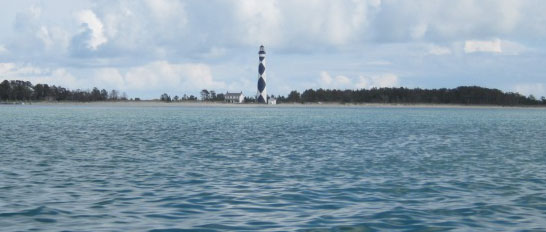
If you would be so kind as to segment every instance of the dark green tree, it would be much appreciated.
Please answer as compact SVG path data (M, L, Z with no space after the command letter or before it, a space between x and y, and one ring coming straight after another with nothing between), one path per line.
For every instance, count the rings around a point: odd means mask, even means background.
M160 100L166 102L171 102L171 97L166 93L165 93L161 95Z
M301 101L300 94L299 92L294 90L295 91L291 91L286 99L287 102L299 102Z
M214 101L216 100L216 92L214 90L210 90L210 94L209 98Z
M108 91L104 89L103 88L100 92L100 97L101 95L100 100L103 101L104 101L108 99Z
M5 101L10 100L11 90L11 86L9 81L5 80L4 81L0 83L0 100L1 100Z
M101 94L100 90L96 87L95 86L91 92L90 100L93 101L100 101L101 99Z
M209 100L210 98L210 92L208 90L204 89L200 92L201 94L201 100L204 101Z

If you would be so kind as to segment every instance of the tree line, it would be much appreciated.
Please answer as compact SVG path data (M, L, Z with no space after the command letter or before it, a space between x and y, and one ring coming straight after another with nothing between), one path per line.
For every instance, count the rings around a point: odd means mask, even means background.
M431 104L453 104L476 105L501 105L505 106L526 105L546 105L546 98L537 99L532 95L527 97L518 93L506 92L496 89L485 88L476 86L462 86L452 89L443 88L439 89L424 89L416 88L412 89L400 87L401 88L379 88L352 90L322 89L307 89L300 94L298 91L291 91L287 97L281 96L277 98L277 102L292 103L334 102L345 103L384 103L407 104L416 104L420 103Z
M358 103L383 103L406 104L453 104L476 105L499 105L506 106L529 105L546 105L546 97L538 99L532 95L526 96L516 93L475 86L462 86L452 89L443 88L439 89L401 88L377 88L353 90L323 89L308 89L300 93L294 89L286 96L277 96L277 103L315 103L319 102ZM116 90L109 91L105 89L99 90L96 86L91 90L72 90L59 86L44 84L33 85L30 81L14 80L5 80L0 83L0 101L107 101L128 100L127 95ZM225 95L212 90L203 89L200 93L201 101L224 101ZM198 97L191 95L176 96L172 97L165 93L160 96L160 100L168 102L175 101L197 101ZM256 102L250 97L244 97L247 103Z
M204 101L224 101L225 99L225 95L222 93L218 93L217 95L216 91L212 90L203 89L200 93L201 95L201 100Z
M182 95L184 96L180 97L177 95L171 98L170 94L164 93L160 96L160 101L169 102L189 101L197 101L198 99L194 95L190 95L184 94Z
M163 93L160 97L160 101L169 102L191 101L195 101L202 100L200 101L219 102L223 102L225 99L225 94L223 93L218 93L214 90L210 90L204 89L200 91L200 97L199 99L196 97L192 95L188 95L184 94L183 97L178 97L180 96L176 95L173 97L167 93ZM244 99L244 103L255 103L256 101L257 100L253 97L245 96ZM270 96L273 97L273 95Z
M108 91L105 89L100 90L96 87L91 90L82 90L80 89L72 90L59 86L44 84L39 84L33 85L30 81L14 80L9 81L5 80L0 83L0 101L102 101L111 100L115 101L120 100L127 100L127 96L125 92L121 93L117 90Z
M200 93L201 101L220 101L220 102L225 100L225 94L221 93L217 94L215 90L211 90L203 89ZM184 94L181 98L177 95L171 98L170 94L164 93L160 96L160 101L168 102L189 101L196 101L199 99L198 98L192 95L188 95Z

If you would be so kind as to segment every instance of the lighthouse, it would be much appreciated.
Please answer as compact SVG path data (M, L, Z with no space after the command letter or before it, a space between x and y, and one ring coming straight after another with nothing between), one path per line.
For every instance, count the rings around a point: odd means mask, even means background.
M259 72L258 78L258 82L257 86L258 90L258 94L257 99L258 103L263 103L267 104L266 80L265 67L265 55L266 53L263 45L261 45L259 51L259 61L258 74Z

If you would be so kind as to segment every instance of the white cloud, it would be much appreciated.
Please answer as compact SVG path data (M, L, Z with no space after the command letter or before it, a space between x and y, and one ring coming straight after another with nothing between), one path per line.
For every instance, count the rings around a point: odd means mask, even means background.
M451 49L447 47L438 46L434 45L430 45L429 48L428 53L434 55L448 55L452 53Z
M146 12L148 17L142 22L137 22L140 23L144 23L144 25L132 25L135 27L143 27L138 30L144 30L141 32L145 33L151 29L149 27L153 27L152 31L157 33L151 37L157 36L161 40L165 40L176 41L184 38L187 36L185 28L187 26L188 22L187 14L185 5L182 1L176 0L145 0L145 5L149 8L149 12ZM136 23L134 21L128 23ZM137 17L141 17L138 14ZM149 24L148 26L144 26L147 24Z
M379 66L384 66L393 64L389 61L383 60L376 60L374 61L370 61L365 63L366 65Z
M320 80L321 84L328 85L330 85L333 81L333 79L328 72L324 71L323 70L320 74Z
M29 64L5 63L0 63L0 74L4 79L13 80L23 80L32 82L33 84L42 83L52 85L56 85L65 87L73 89L81 88L82 89L87 89L91 87L89 82L84 79L78 78L73 75L64 68L59 68L53 69L37 67Z
M235 13L236 21L234 26L239 30L238 35L234 35L245 43L255 45L264 43L268 45L273 44L279 44L282 37L281 24L282 15L277 1L234 1L235 7Z
M518 55L522 53L530 50L530 49L523 45L514 41L502 40L502 50L503 54L510 55Z
M484 39L495 37L503 37L507 36L543 38L546 34L546 28L542 26L546 19L546 15L542 14L546 8L546 4L539 0L528 0L524 1L512 0L471 0L449 1L433 1L425 0L405 1L381 1L381 10L377 12L372 21L372 30L368 33L373 34L374 38L380 41L396 41L400 42L418 40L452 42L469 38Z
M52 46L53 44L53 40L52 40L48 30L45 26L41 26L37 34L37 37L41 39L43 42L46 48L48 48Z
M371 88L375 87L379 88L386 87L395 87L399 85L399 83L398 76L394 74L390 73L386 73L384 74L380 74L369 76L359 76L359 79L355 86L358 88Z
M397 85L397 79L384 76L391 72L414 75L411 85L426 87L438 85L438 76L446 76L441 85L454 86L473 81L477 77L493 76L506 87L511 80L509 76L520 73L521 81L535 82L542 71L544 45L538 42L546 39L546 4L539 0L464 0L460 1L400 0L316 0L294 1L270 0L216 0L208 1L144 0L140 1L110 0L72 3L56 2L42 8L25 3L10 4L10 8L0 10L6 22L0 34L0 61L18 63L16 71L28 76L38 75L23 69L20 63L31 63L43 68L43 77L52 76L55 70L59 80L65 78L79 88L98 87L140 90L149 85L155 88L152 92L169 90L162 88L190 89L190 86L226 86L236 91L239 83L249 80L250 89L255 90L256 49L262 42L267 47L270 73L278 75L279 84L299 89L320 86L341 87ZM467 62L461 58L464 53L478 53L483 52L506 55L519 55L529 50L538 51L518 57L487 56L487 63ZM221 78L201 83L185 79L190 75L213 76ZM319 79L317 74L322 70L332 70L331 76ZM218 71L217 66L231 66L239 72ZM214 63L207 74L199 63ZM80 81L74 82L66 76L67 72ZM345 75L337 75L333 70L344 70ZM275 81L272 74L270 83L273 91ZM353 73L370 73L361 78ZM188 70L203 70L193 74ZM172 72L157 71L151 67ZM177 72L184 78L175 78ZM184 63L193 66L182 68ZM485 57L473 56L478 60Z
M62 68L53 69L37 67L29 64L5 63L0 63L0 74L4 79L15 80L22 80L31 81L33 84L42 83L54 85L59 85L64 87L73 88L88 88L89 86L85 79L79 79L67 71L66 69Z
M92 87L92 85L89 85L88 81L85 79L78 78L73 75L67 70L63 68L58 68L49 73L45 73L45 75L35 76L37 77L32 77L31 81L35 84L39 83L52 84L73 89L88 89Z
M421 24L419 24L413 27L410 32L410 35L412 39L419 39L424 37L425 36L428 29L428 25L423 23Z
M48 69L43 69L29 65L21 64L17 64L12 62L8 62L6 63L0 63L0 76L4 77L5 78L11 78L21 76L29 76L40 75L43 73L48 71Z
M206 58L218 58L223 56L226 55L227 51L225 48L221 48L213 46L208 52L201 54L201 57Z
M319 86L325 88L334 88L338 89L343 88L341 89L348 88L353 88L352 84L352 80L345 76L340 75L333 77L331 77L329 73L323 70L320 74Z
M484 52L497 53L501 53L504 55L516 55L520 54L529 50L530 49L525 46L517 42L506 40L497 39L491 40L469 40L465 41L464 46L464 52L467 53Z
M181 1L171 0L144 0L148 7L149 6L152 13L152 16L161 21L166 21L173 20L174 23L181 24L186 24L187 20L184 6Z
M544 84L542 83L525 83L523 84L519 84L514 87L514 91L526 96L533 94L538 100L539 97L546 96L546 88Z
M41 16L42 10L41 8L35 5L31 5L28 12L35 18L37 18Z
M104 34L103 28L104 28L103 24L100 19L96 16L94 12L90 10L85 10L78 13L77 16L80 23L84 24L86 28L90 29L90 37L87 45L89 49L95 50L101 45L107 42L108 40Z
M105 4L96 4L93 8L82 11L77 15L81 23L85 25L79 33L73 36L71 54L83 58L93 58L116 59L123 56L128 65L141 64L143 59L149 62L156 60L164 60L170 57L183 57L189 55L196 57L195 51L211 46L208 42L199 37L202 30L200 23L204 21L203 17L191 23L196 28L191 35L188 30L189 20L185 2L176 0L166 0L122 1L112 0ZM223 21L219 21L217 26L220 26ZM216 20L215 16L209 19ZM194 53L188 53L189 49ZM137 59L140 62L132 62Z
M15 64L13 63L0 63L0 75L2 76L6 76L10 73L11 73L15 66Z
M485 52L500 53L502 52L502 46L500 38L488 41L488 40L483 41L477 40L469 40L465 41L464 49L465 53Z
M131 68L125 71L113 68L108 68L98 69L94 75L93 82L97 85L118 89L130 92L148 91L153 92L194 92L201 89L225 89L226 83L214 80L212 74L211 69L208 65L202 64L187 63L183 64L175 64L164 61L156 61L145 65Z
M127 88L125 80L125 78L120 72L117 68L100 68L100 69L94 71L92 82L95 83L102 88L115 89L126 90Z
M233 41L228 42L252 45L263 43L269 46L309 50L312 46L334 46L345 46L357 41L367 28L372 12L379 7L378 1L362 1L358 0L342 1L326 1L320 0L298 1L279 1L275 0L267 1L243 1L235 0L231 2L235 7L233 14L235 18L231 26L236 33L232 34ZM230 22L228 17L224 22Z
M62 56L66 50L69 39L69 35L65 29L58 25L50 26L45 23L46 14L43 14L41 8L33 5L29 8L17 13L14 21L13 28L14 34L8 37L10 40L6 41L5 48L10 51L10 55L17 57L34 58L44 59L45 58L49 59Z
M173 64L166 61L156 61L145 65L130 68L123 70L116 68L98 68L82 76L78 75L77 78L71 71L64 68L59 68L51 70L37 67L30 65L11 63L0 63L0 76L7 79L31 81L33 84L42 83L58 85L72 89L88 89L96 86L100 88L115 89L126 91L130 94L141 93L157 93L161 92L190 93L205 89L225 90L226 86L224 82L214 80L210 67L204 64L194 63Z
M333 77L326 71L321 71L318 83L318 88L337 89L355 89L368 88L379 87L377 88L386 87L394 87L399 85L398 75L392 74L393 73L376 74L369 76L362 76L362 75L355 79L340 75Z

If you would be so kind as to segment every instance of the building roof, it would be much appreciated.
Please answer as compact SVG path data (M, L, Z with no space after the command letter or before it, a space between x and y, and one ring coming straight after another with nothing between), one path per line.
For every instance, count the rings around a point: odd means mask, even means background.
M242 95L242 92L238 93L231 93L227 92L225 95L226 97L229 96L233 96L238 97Z

